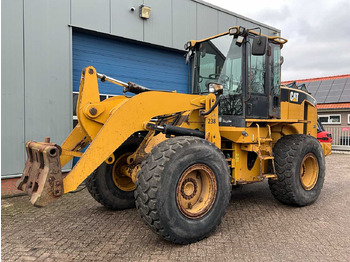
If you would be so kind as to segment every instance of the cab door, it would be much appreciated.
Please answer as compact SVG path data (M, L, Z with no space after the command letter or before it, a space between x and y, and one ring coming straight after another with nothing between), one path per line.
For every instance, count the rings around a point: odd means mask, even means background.
M268 118L269 105L268 100L268 85L267 76L268 60L266 59L267 55L260 56L256 56L251 54L251 45L252 41L249 41L246 46L247 58L246 64L247 64L246 71L247 69L246 78L246 89L245 100L246 104L245 108L246 114L246 118L254 118L263 119Z

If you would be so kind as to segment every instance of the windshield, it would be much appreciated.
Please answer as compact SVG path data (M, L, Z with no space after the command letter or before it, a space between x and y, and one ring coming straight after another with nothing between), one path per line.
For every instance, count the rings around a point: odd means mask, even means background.
M280 118L280 67L281 63L280 54L281 43L275 43L273 39L267 40L264 52L253 52L259 44L261 36L253 34L241 35L232 35L226 34L219 37L196 43L189 53L191 55L194 50L192 73L192 93L197 94L205 94L209 92L209 86L212 84L218 84L222 86L223 93L220 96L219 113L222 117L221 123L235 123L242 124L241 119L248 117L253 118Z
M218 83L223 85L224 95L237 94L242 92L242 51L241 47L237 46L233 37L229 35L224 36L201 43L197 52L197 67L195 71L195 75L193 93L204 93L208 92L209 83Z

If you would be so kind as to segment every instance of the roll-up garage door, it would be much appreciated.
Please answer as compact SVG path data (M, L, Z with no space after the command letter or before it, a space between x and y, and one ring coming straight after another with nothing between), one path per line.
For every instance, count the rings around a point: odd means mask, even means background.
M119 80L126 82L130 81L149 88L157 90L175 90L179 93L188 93L189 87L189 78L188 65L185 64L184 53L179 51L175 51L135 42L133 42L74 31L73 34L73 92L78 92L79 88L81 71L84 67L92 65L96 68L97 72L102 73ZM114 95L118 95L122 94L122 87L106 82L102 84L99 80L99 88L100 94Z

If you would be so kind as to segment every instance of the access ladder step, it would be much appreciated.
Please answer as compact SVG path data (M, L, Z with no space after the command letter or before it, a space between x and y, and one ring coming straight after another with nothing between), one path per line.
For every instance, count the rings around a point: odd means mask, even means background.
M279 179L278 178L276 174L264 173L266 174L262 174L263 178L267 178L275 180Z
M262 143L267 142L271 142L272 140L272 138L260 138L260 142Z
M273 156L263 155L258 157L261 159L264 160L274 160L274 157Z

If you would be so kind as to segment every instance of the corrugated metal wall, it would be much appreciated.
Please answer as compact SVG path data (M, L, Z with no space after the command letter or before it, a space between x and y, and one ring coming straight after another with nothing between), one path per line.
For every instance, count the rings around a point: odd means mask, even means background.
M2 34L2 127L1 147L2 151L2 162L1 176L7 176L22 173L25 159L24 148L24 140L43 140L45 136L51 136L54 142L61 144L72 128L72 26L146 42L170 48L182 50L185 42L190 39L198 39L227 30L228 26L239 25L250 27L256 26L258 23L230 12L216 8L198 0L129 0L37 0L33 1L17 0L1 0L2 14L1 20ZM150 20L139 19L139 7L142 3L152 8ZM263 33L280 32L276 29L261 24ZM130 11L131 6L136 8L135 12Z
M25 152L23 151L24 141L24 72L23 28L23 0L9 0L7 1L2 1L1 16L1 69L2 73L1 82L1 160L1 175L18 173L22 172L25 159Z
M263 33L271 35L279 30L229 12L224 10L215 9L210 5L200 1L182 0L132 0L128 1L116 0L71 0L71 24L75 26L101 32L164 46L183 50L184 43L191 39L201 39L211 35L227 31L230 26L239 25L250 27L255 27L260 24ZM139 6L143 4L151 7L151 17L147 20L139 19ZM135 12L130 11L131 7L135 7Z

